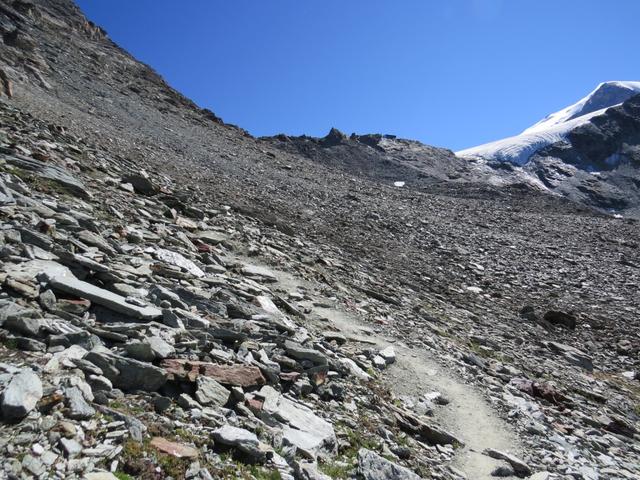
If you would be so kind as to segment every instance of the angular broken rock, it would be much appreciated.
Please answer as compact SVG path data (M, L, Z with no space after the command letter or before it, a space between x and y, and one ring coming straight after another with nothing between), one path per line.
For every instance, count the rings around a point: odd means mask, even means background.
M357 365L356 362L349 358L340 358L339 361L342 366L352 375L362 380L367 381L371 380L371 376Z
M125 346L125 350L128 356L137 360L145 362L152 362L155 358L154 354L149 343L147 342L134 341L130 343Z
M260 442L255 434L247 430L227 425L225 425L213 431L212 435L215 442L228 446L236 448L250 456L256 461L263 463L273 454L272 450L266 445Z
M358 466L357 473L365 480L421 480L421 477L410 470L394 463L367 449L361 448L358 453Z
M10 315L4 323L2 327L12 332L31 337L37 337L40 335L40 331L45 327L47 323L43 319L24 316Z
M200 269L195 263L176 252L164 249L156 249L155 255L157 259L166 263L177 266L185 270L194 276L200 278L206 276L205 272Z
M135 174L135 173L127 175L122 178L122 182L125 183L131 184L135 192L144 195L152 196L158 193L158 189L151 181L144 172L139 174Z
M254 366L244 365L221 365L198 361L192 361L181 359L167 359L162 362L161 365L171 377L188 380L193 382L201 375L212 378L223 385L228 385L245 387L265 385L266 381L259 368Z
M78 239L88 245L97 247L100 250L110 255L115 255L116 253L115 249L100 235L93 232L86 230L84 230L77 233Z
M392 346L388 346L379 352L378 355L383 358L386 364L389 365L395 362L396 358L396 354L394 349Z
M65 390L65 402L68 408L67 417L78 420L83 420L91 418L95 414L95 410L86 402L81 390L77 387L70 387Z
M72 345L69 347L62 351L53 354L52 358L48 361L44 367L44 371L47 373L53 373L59 370L62 366L75 367L74 360L82 359L88 351L79 345Z
M263 398L264 402L259 416L267 423L283 423L283 440L288 444L293 445L313 456L325 453L331 454L335 452L336 446L336 439L334 430L331 424L318 416L307 407L296 403L284 397L271 386L263 386L258 395Z
M463 446L464 442L456 436L437 426L428 424L424 422L411 413L391 405L387 406L394 411L399 426L402 430L410 434L417 436L428 443L434 445L445 445L450 444L452 445Z
M171 356L175 354L175 348L160 337L156 336L148 337L146 341L150 346L152 351L156 359L164 359Z
M151 362L157 359L164 359L176 352L175 349L161 338L156 336L152 336L142 341L137 341L130 343L125 346L125 350L128 356L141 361Z
M206 406L211 406L220 407L226 404L230 395L230 391L228 390L215 380L205 376L199 376L196 381L197 385L197 389L195 396L199 403Z
M515 472L519 477L525 477L531 475L531 469L525 462L518 458L510 454L497 450L490 448L483 450L484 454L492 458L496 459L503 460L509 463Z
M151 440L150 445L162 452L178 458L198 458L198 450L195 448L181 443L173 442L161 437L155 437Z
M46 163L38 160L20 155L11 156L5 155L4 157L7 162L22 169L30 171L42 178L52 181L62 186L71 192L84 198L90 198L91 196L82 182L75 175L71 175L66 169L50 163Z
M288 356L300 360L308 360L316 364L321 365L327 365L328 361L327 357L322 353L316 350L309 348L304 347L301 345L288 340L284 342L284 347L286 351Z
M208 244L212 245L216 245L223 242L227 240L227 236L223 233L212 231L198 231L193 234L193 238L194 238Z
M593 363L591 357L584 352L574 347L556 342L551 341L546 343L548 348L556 353L560 354L570 363L580 367L588 371L593 371Z
M311 463L302 461L294 461L293 467L296 479L303 480L332 480L332 478L322 473L318 470L318 466L316 462Z
M162 316L162 312L159 308L152 306L141 307L127 302L125 298L119 295L86 282L77 279L68 271L64 273L44 271L43 273L49 278L49 283L52 288L59 291L79 297L91 300L92 302L110 309L116 312L142 320L148 321L156 319Z
M0 206L12 205L16 203L11 191L1 179L0 181Z
M36 404L43 397L43 387L40 379L32 370L23 370L12 378L2 395L1 410L4 418L10 420L17 420L24 417L35 408Z
M119 388L126 391L131 390L156 391L166 383L167 379L167 373L163 370L153 365L117 355L100 349L96 349L87 354L84 359L92 363L102 369L104 376L111 381L114 387Z

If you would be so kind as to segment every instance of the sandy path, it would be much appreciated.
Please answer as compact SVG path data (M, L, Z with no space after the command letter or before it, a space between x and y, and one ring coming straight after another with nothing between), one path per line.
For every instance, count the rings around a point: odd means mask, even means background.
M418 397L425 393L439 391L449 399L450 403L445 406L438 407L435 412L435 421L442 427L465 441L465 447L459 450L452 466L458 471L464 473L469 480L493 480L491 473L499 462L480 453L484 448L493 448L515 454L520 453L521 448L517 437L509 427L492 409L488 403L474 387L466 384L454 373L441 366L433 356L423 349L411 349L398 340L381 336L353 316L338 309L313 306L313 313L339 331L351 341L367 343L382 348L393 344L396 354L396 362L384 372L383 379L397 395L405 395ZM288 291L294 291L299 287L303 287L309 292L313 291L314 284L297 278L288 273L271 269L278 279L277 288ZM322 300L327 303L325 298L317 298L313 300Z

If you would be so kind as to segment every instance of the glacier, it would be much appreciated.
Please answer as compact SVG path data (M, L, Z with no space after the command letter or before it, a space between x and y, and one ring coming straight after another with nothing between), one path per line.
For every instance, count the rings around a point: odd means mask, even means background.
M565 139L567 134L575 128L602 114L609 108L620 104L632 97L640 93L640 82L634 81L611 81L602 83L588 95L572 105L549 115L518 135L455 152L460 157L486 161L490 160L506 162L521 166L526 164L533 154L542 148Z

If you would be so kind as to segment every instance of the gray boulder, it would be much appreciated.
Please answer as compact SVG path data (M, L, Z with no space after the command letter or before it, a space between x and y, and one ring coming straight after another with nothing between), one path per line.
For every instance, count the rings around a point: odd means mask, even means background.
M65 395L66 399L65 402L68 408L67 417L77 420L84 420L92 417L95 413L95 409L87 403L80 389L74 386L65 389Z
M292 445L304 451L310 456L314 457L320 454L334 454L337 442L333 426L328 422L316 415L312 410L305 406L294 402L283 396L271 386L263 386L259 393L264 400L261 417L265 422L272 424L283 424L283 440L285 444Z
M394 463L367 449L361 448L358 453L358 466L357 473L365 480L421 480L421 477L410 470Z
M226 404L230 395L230 391L228 390L212 378L204 376L199 376L197 379L197 389L195 396L199 403L206 406L214 406L218 407Z
M255 434L247 430L228 425L224 425L214 431L212 435L215 442L236 448L242 452L248 455L256 462L263 463L267 461L274 453L269 446L260 442Z
M495 459L503 460L510 464L517 476L521 477L525 477L530 476L532 472L530 467L522 460L508 453L497 450L490 448L483 450L483 454Z
M34 409L37 403L43 397L43 389L41 380L32 370L23 370L12 378L2 396L1 408L4 418L11 420L21 419Z
M164 359L170 357L175 354L175 348L160 337L156 336L152 336L146 340L150 347L156 359Z
M284 344L284 347L287 353L287 355L298 360L308 360L316 364L321 365L327 365L328 361L327 357L322 353L316 350L309 348L304 347L301 345L291 341L286 340Z
M156 391L166 383L167 379L167 373L162 369L153 365L133 359L120 356L103 349L95 349L88 353L84 358L100 368L107 379L111 381L114 387L127 391L133 390Z
M125 350L128 356L134 359L145 362L151 362L156 358L151 348L150 344L146 342L135 341L130 343L125 346Z

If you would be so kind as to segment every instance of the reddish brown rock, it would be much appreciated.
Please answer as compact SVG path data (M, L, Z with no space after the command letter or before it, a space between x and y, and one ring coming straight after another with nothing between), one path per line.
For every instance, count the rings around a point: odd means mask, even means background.
M510 383L516 387L517 389L534 397L541 398L559 406L564 406L571 401L561 392L552 384L548 382L543 382L539 383L523 378L513 378Z
M203 375L214 379L224 385L228 385L245 387L265 385L266 381L259 368L254 366L244 365L220 365L211 363L178 359L166 359L161 365L173 379L184 379L194 382L198 376Z
M257 413L262 411L263 409L264 403L264 399L254 396L254 397L247 399L245 403L246 405L252 412Z
M154 437L149 444L161 452L165 453L178 458L194 458L198 457L198 450L195 448L184 444L173 442L161 437Z

